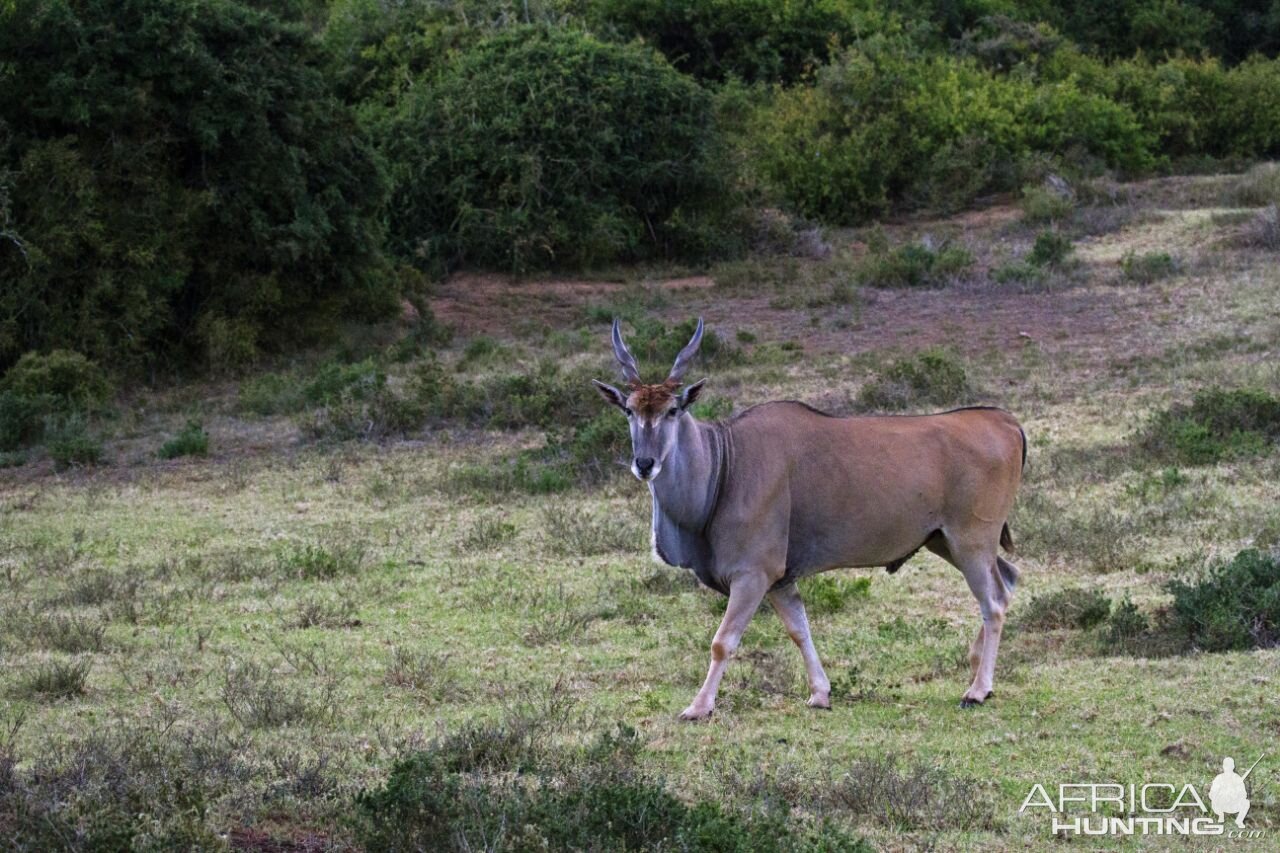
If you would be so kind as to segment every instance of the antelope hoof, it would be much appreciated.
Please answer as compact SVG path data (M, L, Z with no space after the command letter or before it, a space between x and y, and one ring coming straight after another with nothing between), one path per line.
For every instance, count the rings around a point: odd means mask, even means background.
M983 703L993 695L993 691L989 691L981 698L977 698L966 694L962 699L960 705L961 708L969 708L983 704Z
M807 707L824 710L831 710L832 706L830 700L829 693L820 693L814 692L807 701Z
M682 711L678 718L683 721L691 721L704 720L710 718L714 710L714 706L710 706L702 707L695 703Z

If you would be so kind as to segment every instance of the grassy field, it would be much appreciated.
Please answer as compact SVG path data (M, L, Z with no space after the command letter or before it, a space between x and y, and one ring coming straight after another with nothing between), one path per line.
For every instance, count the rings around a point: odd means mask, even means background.
M1158 625L1171 600L1167 586L1243 549L1280 544L1280 456L1273 443L1200 463L1171 460L1143 444L1153 416L1207 388L1280 389L1280 242L1268 245L1266 209L1242 205L1250 178L1217 175L1097 188L1060 211L1010 203L949 218L829 234L804 256L771 256L706 270L627 271L598 280L514 281L469 274L442 284L433 307L455 336L438 354L446 373L477 383L546 361L610 378L606 317L705 318L725 350L690 376L710 375L711 411L723 413L780 396L851 414L878 400L920 411L960 401L1001 405L1019 416L1030 439L1030 462L1012 526L1022 573L990 703L960 710L977 608L957 571L924 552L897 573L847 571L807 582L815 640L834 685L831 713L808 710L801 660L771 611L755 617L707 724L675 720L702 680L722 600L649 557L646 491L618 466L592 483L541 494L476 475L543 444L544 431L443 420L396 438L337 440L316 425L317 412L252 414L240 381L128 394L106 424L106 465L60 471L42 457L0 472L0 696L0 769L10 806L64 816L56 838L117 812L149 815L129 837L140 847L183 823L209 830L202 843L271 850L343 847L368 839L350 818L355 792L383 785L395 761L459 731L514 731L539 762L588 768L605 731L627 740L626 772L657 779L684 802L714 801L729 812L782 813L797 827L837 827L882 849L1042 849L1053 842L1045 815L1017 813L1033 783L1164 781L1206 789L1225 754L1243 766L1269 751L1251 778L1250 828L1266 830L1263 850L1280 830L1280 651L1209 653L1125 635L1110 615L1085 630L1054 619L1063 589L1096 591ZM936 266L934 286L892 287L901 265L887 246L968 254ZM160 460L155 451L193 416L208 430L209 456ZM924 350L938 354L923 383L892 367ZM395 387L422 357L411 354L386 368ZM1070 248L1036 239L1044 229L1071 238ZM279 375L299 378L315 366L301 361ZM454 837L474 849L497 842ZM1176 846L1155 837L1135 847Z

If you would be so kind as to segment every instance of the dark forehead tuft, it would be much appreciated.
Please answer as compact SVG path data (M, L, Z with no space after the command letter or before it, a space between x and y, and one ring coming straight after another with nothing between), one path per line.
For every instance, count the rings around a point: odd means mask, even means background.
M665 411L675 396L676 391L679 387L677 383L666 381L660 384L640 384L633 387L629 400L629 405L638 413L642 415L650 415L659 414Z

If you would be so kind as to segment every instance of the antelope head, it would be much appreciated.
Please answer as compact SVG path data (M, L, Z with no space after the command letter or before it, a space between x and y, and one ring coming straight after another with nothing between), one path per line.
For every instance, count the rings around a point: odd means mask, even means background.
M632 444L631 472L642 481L651 481L657 477L676 446L681 423L685 418L689 408L697 399L705 383L705 379L683 387L683 377L700 346L705 326L700 318L691 339L680 352L667 376L661 383L647 384L642 381L636 361L623 339L618 320L614 321L612 329L613 352L626 384L626 392L606 383L593 380L595 386L606 401L620 409L628 419Z

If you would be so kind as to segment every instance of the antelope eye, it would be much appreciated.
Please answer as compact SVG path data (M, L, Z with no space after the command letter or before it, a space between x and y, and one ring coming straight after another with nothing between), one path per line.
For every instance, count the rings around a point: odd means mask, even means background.
M679 415L680 410L677 408L673 408L667 411L667 416L673 418Z
M624 407L623 410L625 416L629 418L633 416L633 411L629 408Z

